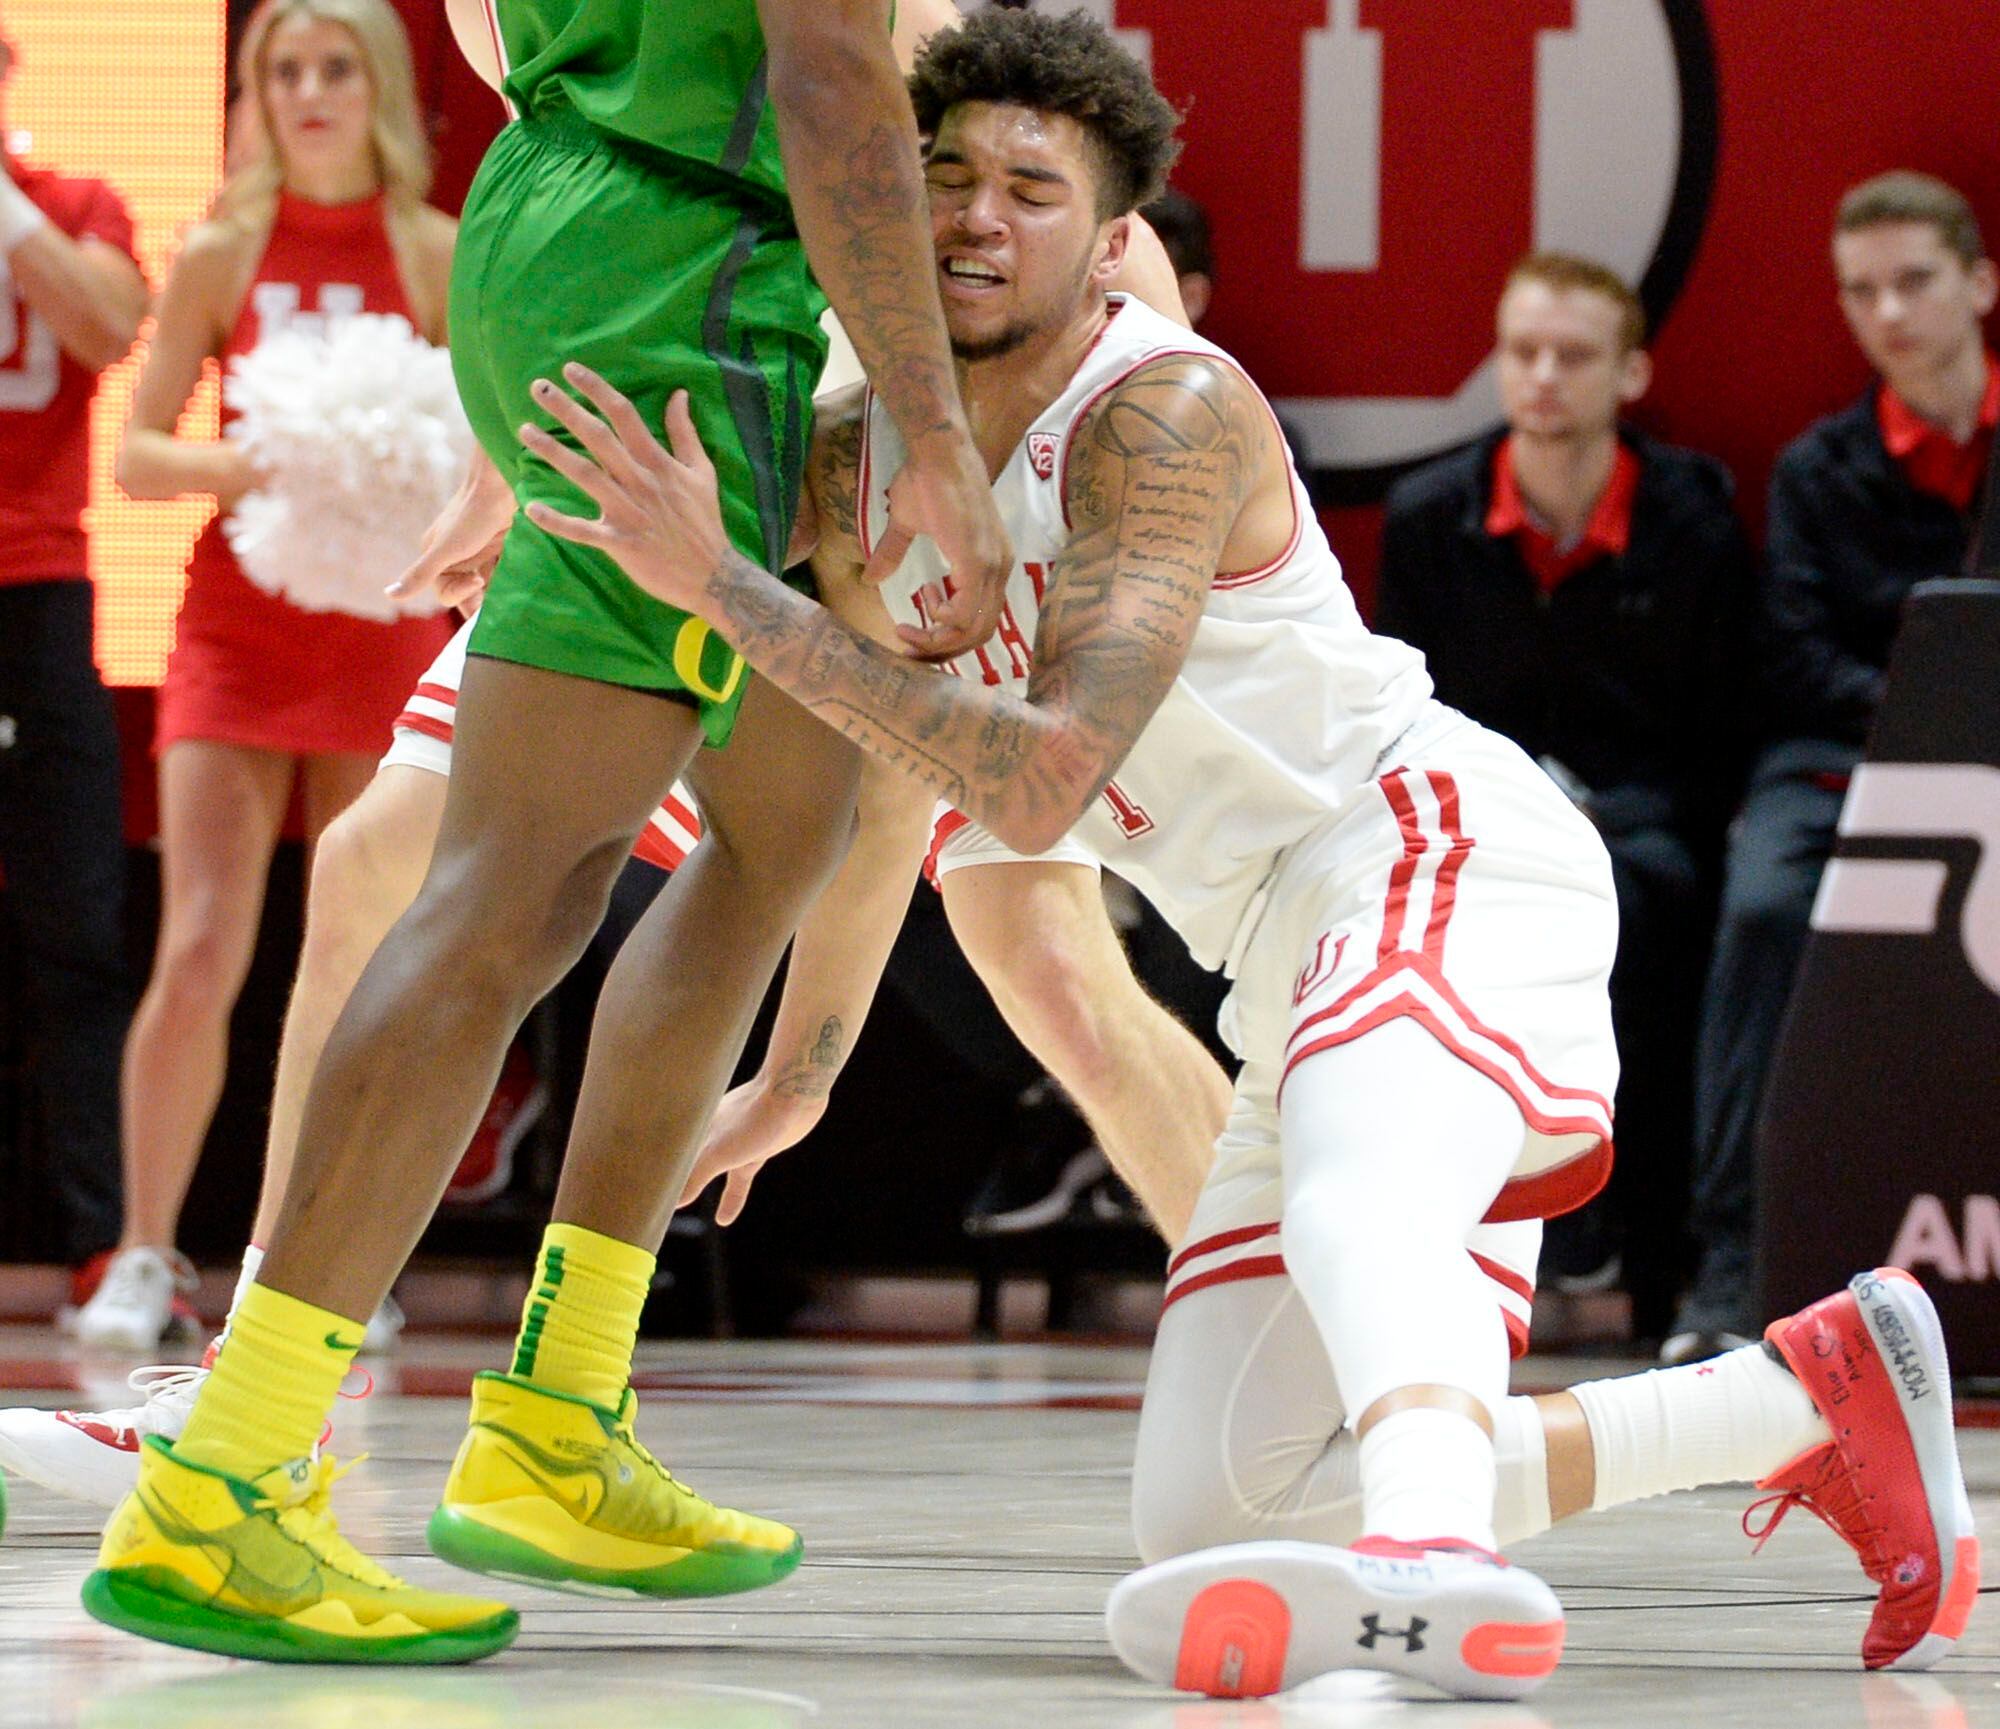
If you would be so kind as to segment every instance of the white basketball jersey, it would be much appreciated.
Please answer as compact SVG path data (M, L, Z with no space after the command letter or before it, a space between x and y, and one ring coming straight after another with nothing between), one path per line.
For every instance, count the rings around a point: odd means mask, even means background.
M1299 476L1291 472L1294 529L1285 552L1264 568L1216 575L1187 657L1163 704L1072 836L1149 898L1209 967L1232 960L1247 912L1282 850L1304 836L1376 774L1379 758L1425 709L1431 686L1419 653L1365 629ZM1071 536L1063 502L1070 441L1091 404L1145 363L1171 354L1199 355L1236 367L1221 349L1127 296L1112 295L1109 323L1066 387L1031 426L993 486L1016 557L1000 627L988 644L953 661L950 671L992 685L1026 686L1043 591ZM870 392L859 479L862 547L871 550L887 526L886 488L905 458L900 436ZM921 538L882 594L898 622L923 623L918 595L945 574L934 544Z

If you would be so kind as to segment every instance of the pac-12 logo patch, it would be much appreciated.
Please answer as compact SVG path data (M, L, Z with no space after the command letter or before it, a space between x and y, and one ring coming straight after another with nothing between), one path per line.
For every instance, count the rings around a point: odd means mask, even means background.
M1026 440L1031 465L1037 477L1045 481L1053 475L1057 457L1058 441L1054 434L1046 432L1031 432Z

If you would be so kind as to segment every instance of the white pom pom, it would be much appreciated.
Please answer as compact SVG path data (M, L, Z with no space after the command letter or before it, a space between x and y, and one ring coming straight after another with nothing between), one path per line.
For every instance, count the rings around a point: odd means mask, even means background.
M224 399L238 414L230 435L272 480L240 500L222 526L229 544L251 581L309 611L339 611L381 621L438 610L430 595L398 603L382 591L413 560L424 533L452 495L469 462L473 441L458 399L447 352L422 340L400 315L359 314L317 326L287 328L229 362Z

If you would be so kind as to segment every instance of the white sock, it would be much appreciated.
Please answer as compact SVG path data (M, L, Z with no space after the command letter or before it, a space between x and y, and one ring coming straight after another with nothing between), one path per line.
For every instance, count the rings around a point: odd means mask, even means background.
M1599 1510L1649 1496L1716 1483L1760 1480L1814 1445L1830 1439L1830 1431L1795 1378L1756 1344L1698 1364L1578 1385L1570 1390L1584 1410L1593 1444L1595 1471L1594 1509Z
M1495 1414L1494 1448L1496 1471L1494 1526L1499 1549L1547 1531L1553 1524L1549 1494L1546 1440L1540 1412L1533 1398L1518 1396L1505 1399Z
M1390 1537L1407 1542L1443 1538L1463 1539L1488 1550L1496 1547L1493 1526L1496 1486L1495 1443L1473 1418L1451 1411L1422 1407L1399 1411L1377 1422L1359 1442L1364 1534Z
M248 1243L243 1254L239 1277L234 1289L223 1327L215 1342L218 1346L228 1335L231 1324L249 1286L255 1282L264 1258L264 1250L255 1243Z

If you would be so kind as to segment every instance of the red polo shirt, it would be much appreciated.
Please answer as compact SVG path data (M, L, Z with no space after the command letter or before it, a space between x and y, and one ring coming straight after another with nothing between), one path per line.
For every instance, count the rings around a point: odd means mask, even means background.
M1877 418L1884 444L1914 489L1946 499L1961 513L1969 508L1988 464L1995 427L2000 424L2000 366L1989 353L1987 360L1987 381L1974 433L1964 444L1956 442L1948 432L1921 418L1885 382L1877 393Z
M1494 456L1491 500L1485 523L1486 532L1496 538L1514 538L1523 559L1544 593L1552 593L1563 581L1602 557L1624 554L1630 542L1632 510L1642 464L1632 449L1620 440L1611 475L1579 539L1565 550L1532 517L1515 475L1511 435L1500 443Z

